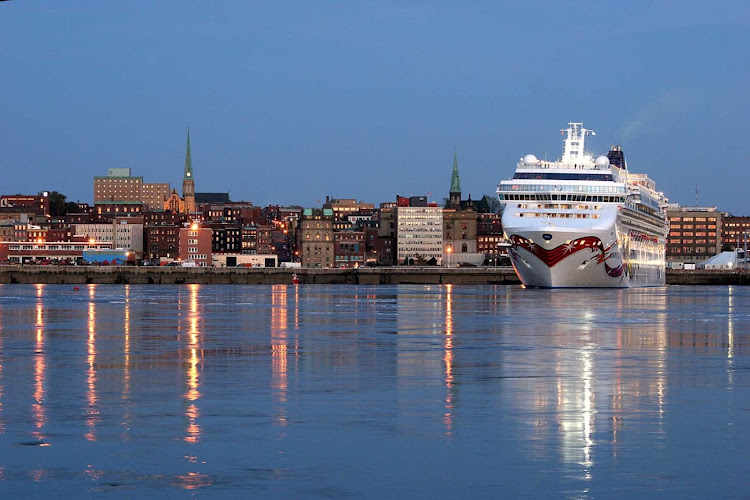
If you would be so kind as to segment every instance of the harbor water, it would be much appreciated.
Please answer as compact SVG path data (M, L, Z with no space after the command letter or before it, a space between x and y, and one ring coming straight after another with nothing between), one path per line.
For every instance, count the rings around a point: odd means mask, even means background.
M112 498L489 498L526 496L564 498L742 497L750 492L750 289L746 287L666 287L625 290L535 290L512 286L366 286L80 285L0 285L0 494L1 498L106 496Z

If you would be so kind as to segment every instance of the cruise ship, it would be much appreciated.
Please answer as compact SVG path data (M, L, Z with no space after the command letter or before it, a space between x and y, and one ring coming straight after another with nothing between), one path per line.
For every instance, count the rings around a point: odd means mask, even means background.
M607 155L595 157L585 150L586 137L596 133L573 121L561 133L565 136L562 159L555 161L541 160L529 153L519 161L512 179L499 182L497 193L503 208L502 222L505 235L511 245L509 252L512 263L522 283L529 287L627 287L660 286L665 284L665 246L669 227L665 212L667 200L648 176L629 172L621 146L613 146Z

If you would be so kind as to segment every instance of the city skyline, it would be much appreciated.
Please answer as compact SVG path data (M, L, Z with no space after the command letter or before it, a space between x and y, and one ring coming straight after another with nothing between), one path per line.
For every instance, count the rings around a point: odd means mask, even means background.
M668 2L654 6L635 2L624 13L614 6L585 3L577 10L563 4L498 5L481 2L462 9L440 2L382 3L376 6L297 5L284 9L256 3L228 2L208 7L202 2L183 2L181 10L137 0L126 5L85 2L4 2L0 8L0 58L9 75L2 110L4 192L34 193L44 189L61 191L71 200L92 201L90 179L112 168L129 167L146 181L181 186L186 130L190 127L197 192L229 191L232 197L264 206L272 203L314 206L327 195L377 202L432 192L432 201L441 202L449 185L453 154L457 149L464 193L477 199L494 192L497 182L512 176L517 159L528 153L556 159L562 150L557 130L579 119L598 133L590 142L594 153L605 153L611 144L622 144L632 171L648 174L671 201L693 206L698 185L698 203L740 215L747 213L742 182L725 182L738 174L735 162L716 158L741 158L750 153L744 137L744 111L750 103L745 90L749 81L746 26L750 7L737 1L714 5Z

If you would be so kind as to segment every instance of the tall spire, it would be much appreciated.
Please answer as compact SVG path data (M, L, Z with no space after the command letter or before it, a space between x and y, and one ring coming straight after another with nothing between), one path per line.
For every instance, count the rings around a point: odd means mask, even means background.
M193 179L193 174L191 158L190 145L190 139L189 130L188 128L187 141L186 154L184 172L184 179Z
M461 193L460 180L459 178L458 167L457 153L454 153L453 169L450 189L449 193Z

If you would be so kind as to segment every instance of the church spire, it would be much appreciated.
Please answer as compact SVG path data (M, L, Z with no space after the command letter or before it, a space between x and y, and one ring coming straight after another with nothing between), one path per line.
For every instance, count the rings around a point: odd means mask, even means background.
M458 166L457 153L454 152L453 170L452 174L451 183L449 194L448 208L457 210L461 208L461 191L459 175L458 170Z
M458 193L460 198L461 189L460 184L460 180L458 170L458 166L457 153L454 153L453 169L452 176L451 180L450 193Z
M188 130L187 141L186 154L184 172L184 179L193 179L193 174L191 158L190 145L190 139L189 128Z
M188 131L186 153L183 182L183 191L184 209L187 214L191 214L195 212L196 208L195 195L195 183L192 165L190 147L190 140L189 129Z

